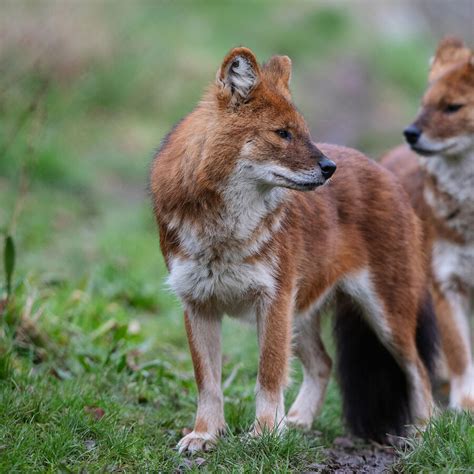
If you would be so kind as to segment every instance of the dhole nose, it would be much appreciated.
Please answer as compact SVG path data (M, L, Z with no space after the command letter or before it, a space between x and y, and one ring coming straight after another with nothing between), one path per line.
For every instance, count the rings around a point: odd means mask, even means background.
M334 173L335 172L337 167L335 163L324 156L318 163L320 168L322 172L322 174L325 179L329 179Z
M416 125L409 125L403 132L404 135L406 140L410 145L415 145L418 140L422 132L421 131Z

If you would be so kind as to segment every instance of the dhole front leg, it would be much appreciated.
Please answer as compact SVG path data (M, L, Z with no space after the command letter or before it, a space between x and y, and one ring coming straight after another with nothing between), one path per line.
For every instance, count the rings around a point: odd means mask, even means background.
M221 368L222 364L221 349L221 316L199 314L201 313L186 311L185 316L185 325L192 358L198 392L198 405L194 428L192 432L182 438L178 444L179 452L206 450L214 443L219 435L224 431L225 427L223 404L223 396L221 386Z
M474 365L472 360L471 349L469 319L469 297L460 291L450 290L442 290L437 287L435 294L436 308L441 337L442 347L449 370L450 388L450 407L454 409L464 409L474 411Z
M281 293L271 304L269 308L260 312L257 316L257 323L260 353L258 377L256 389L256 418L252 434L259 435L265 430L282 429L285 424L284 390L287 380L289 361L291 350L291 336L293 303L290 291L283 295Z

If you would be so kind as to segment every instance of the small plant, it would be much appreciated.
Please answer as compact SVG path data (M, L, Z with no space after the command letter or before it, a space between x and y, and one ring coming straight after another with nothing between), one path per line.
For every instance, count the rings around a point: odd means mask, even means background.
M13 238L9 235L6 235L4 243L4 268L6 287L7 301L10 297L12 292L12 281L15 265L15 247Z
M3 251L4 263L5 287L6 293L4 294L1 293L1 284L0 287L0 315L3 314L11 297L12 291L12 284L13 276L15 265L15 247L13 239L10 235L6 234L4 241L4 247Z

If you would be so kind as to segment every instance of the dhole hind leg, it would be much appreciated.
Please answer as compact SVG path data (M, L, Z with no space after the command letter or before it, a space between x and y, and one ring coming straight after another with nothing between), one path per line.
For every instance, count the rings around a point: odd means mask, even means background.
M431 417L433 409L433 403L430 378L429 374L424 362L421 358L417 348L416 315L413 316L415 320L411 330L405 326L403 334L397 331L401 328L397 326L390 327L389 320L396 321L397 317L389 318L388 314L381 312L377 318L370 318L370 323L374 329L381 343L393 357L400 367L405 375L407 384L409 408L409 416L413 423L419 428L423 428Z
M303 366L303 381L298 394L287 415L287 423L291 425L305 429L310 429L313 421L319 412L323 403L328 383L332 365L332 361L326 351L320 336L320 315L317 314L306 317L301 317L301 320L295 321L294 352L300 360Z
M422 428L425 426L432 414L433 408L433 403L430 378L427 368L420 356L417 346L417 342L416 325L411 332L405 328L404 335L397 333L397 327L392 327L387 331L389 319L386 314L383 318L377 319L371 321L378 332L379 340L392 355L405 374L407 383L409 407L409 414L412 421L417 427Z
M410 409L413 422L417 429L424 429L433 413L434 406L431 389L431 384L427 370L419 356L417 354L414 359L409 358L400 360L403 366L407 375L410 398Z
M198 407L193 431L181 439L177 446L180 453L186 451L192 452L209 449L215 442L217 438L225 428L223 405L223 396L221 386L221 316L211 316L185 312L185 325L193 363L198 393Z
M447 366L449 371L450 389L449 407L455 409L466 409L474 411L474 367L471 350L469 319L469 299L467 294L454 290L442 292L440 288L435 288L435 294L436 309L440 330L442 347Z

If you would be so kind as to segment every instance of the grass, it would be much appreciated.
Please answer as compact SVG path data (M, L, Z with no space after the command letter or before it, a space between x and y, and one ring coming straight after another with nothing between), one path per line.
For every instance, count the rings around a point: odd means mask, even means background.
M2 327L3 333L0 362L0 428L0 471L57 470L125 470L135 472L146 470L173 471L185 461L174 449L183 428L192 426L196 394L189 358L185 351L184 331L176 314L160 315L155 322L139 315L143 304L147 307L148 301L139 294L126 294L129 310L138 319L131 319L114 299L123 299L123 293L119 287L110 290L111 298L102 296L103 286L99 280L85 282L80 288L72 288L67 283L41 284L30 280L20 283L4 315ZM276 465L281 472L299 470L322 457L317 448L342 432L336 388L332 387L326 408L315 428L325 433L324 439L293 432L282 438L269 434L260 440L250 439L246 434L252 422L253 394L257 361L253 330L234 323L225 326L224 380L238 367L236 381L226 391L226 418L229 424L229 433L215 451L204 457L209 471L244 468L252 472ZM41 288L36 298L31 296L30 288ZM238 348L231 346L236 339L240 341Z
M269 472L304 471L309 465L324 461L324 449L344 432L337 386L333 380L321 414L308 435L291 430L282 438L269 434L258 440L245 435L252 423L258 348L254 329L226 319L224 326L224 379L237 374L225 393L228 433L214 451L188 459L178 455L174 448L184 429L192 427L196 394L180 307L175 298L164 289L165 271L146 190L148 166L154 149L170 126L191 109L228 48L245 43L264 58L275 53L291 54L294 64L294 95L316 133L333 112L318 108L317 94L330 94L334 109L348 107L328 92L335 60L347 57L347 44L357 47L357 63L366 65L371 78L370 93L385 111L385 93L391 100L386 129L378 130L379 120L364 125L364 131L351 138L341 130L337 140L358 147L374 155L399 142L399 131L415 112L415 100L424 87L424 65L434 45L425 34L399 40L378 36L357 19L352 8L300 2L289 8L285 2L207 2L119 3L113 10L98 2L70 10L44 2L33 8L19 2L1 5L0 12L16 29L7 29L0 51L0 87L0 233L12 235L17 252L10 299L0 313L0 472L156 472L190 471ZM467 436L472 436L472 416L446 414L434 422L430 429L401 455L400 470L466 470L473 464ZM301 372L295 366L286 404L294 399ZM0 272L0 306L5 305L6 282ZM316 71L326 71L327 79L314 83ZM36 18L44 18L46 27L35 28ZM22 30L27 41L14 36Z
M407 446L401 453L402 459L398 465L399 469L409 473L430 472L442 472L446 473L463 472L472 472L474 464L474 414L466 412L462 413L447 412L434 419L428 428L417 437L408 441Z

